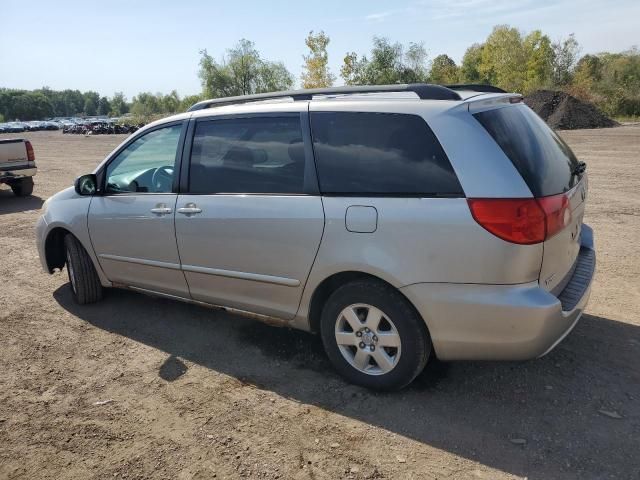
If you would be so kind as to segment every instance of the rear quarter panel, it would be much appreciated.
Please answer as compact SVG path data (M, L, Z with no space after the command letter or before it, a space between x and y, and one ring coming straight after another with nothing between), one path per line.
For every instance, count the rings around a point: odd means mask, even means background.
M299 316L305 317L314 290L323 280L336 273L347 271L365 272L378 277L399 288L416 283L458 283L513 284L537 281L542 257L542 245L515 245L501 240L487 232L474 221L464 198L379 198L323 197L326 221L324 236L304 293ZM373 206L378 212L377 229L371 233L349 232L345 225L346 210L352 205Z

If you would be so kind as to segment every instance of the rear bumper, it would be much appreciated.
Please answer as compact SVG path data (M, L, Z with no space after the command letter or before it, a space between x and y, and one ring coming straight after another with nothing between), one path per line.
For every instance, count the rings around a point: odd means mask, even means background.
M37 172L37 169L34 162L29 162L29 165L19 165L3 166L0 163L0 183L5 183L22 178L35 176Z
M441 284L413 284L401 289L422 315L430 331L436 355L442 360L527 360L545 355L566 337L580 318L588 302L595 269L595 255L592 230L586 225L582 225L581 248L574 273L566 287L557 297L543 289L537 282L515 285Z

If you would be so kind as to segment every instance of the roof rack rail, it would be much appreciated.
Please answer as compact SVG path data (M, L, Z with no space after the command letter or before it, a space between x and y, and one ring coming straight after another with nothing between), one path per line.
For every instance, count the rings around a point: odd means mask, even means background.
M479 84L454 84L450 85L443 85L447 88L453 90L468 90L477 92L490 93L509 93L504 90L500 88L491 85Z
M349 86L283 91L221 98L206 100L196 103L187 110L190 112L220 106L246 103L279 98L291 98L295 101L300 100L311 100L314 95L334 95L391 92L413 92L422 100L461 100L460 95L448 87L437 85L420 83L410 84L378 85L374 86Z

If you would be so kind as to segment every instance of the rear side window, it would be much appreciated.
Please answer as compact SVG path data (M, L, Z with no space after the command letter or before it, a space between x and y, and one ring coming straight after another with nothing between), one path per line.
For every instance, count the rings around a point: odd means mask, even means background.
M305 160L300 121L299 115L289 117L262 117L214 120L197 123L192 149L189 178L189 192L199 194L232 193L287 193L294 194L303 193Z
M525 105L517 105L477 113L473 115L493 138L512 162L527 184L535 197L540 197L558 194L570 190L579 181L579 177L572 173L579 162L573 153L563 140L552 130L548 127L544 121Z
M421 117L414 115L378 113L336 112L312 112L311 117L313 141L321 192L330 194L391 195L444 195L459 196L463 195L462 189L445 153L432 131Z

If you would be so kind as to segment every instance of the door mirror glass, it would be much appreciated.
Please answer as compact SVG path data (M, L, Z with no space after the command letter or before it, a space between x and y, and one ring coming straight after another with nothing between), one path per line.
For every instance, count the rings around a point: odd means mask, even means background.
M75 190L79 195L88 196L95 194L97 189L97 179L95 174L87 174L77 178L74 184Z

